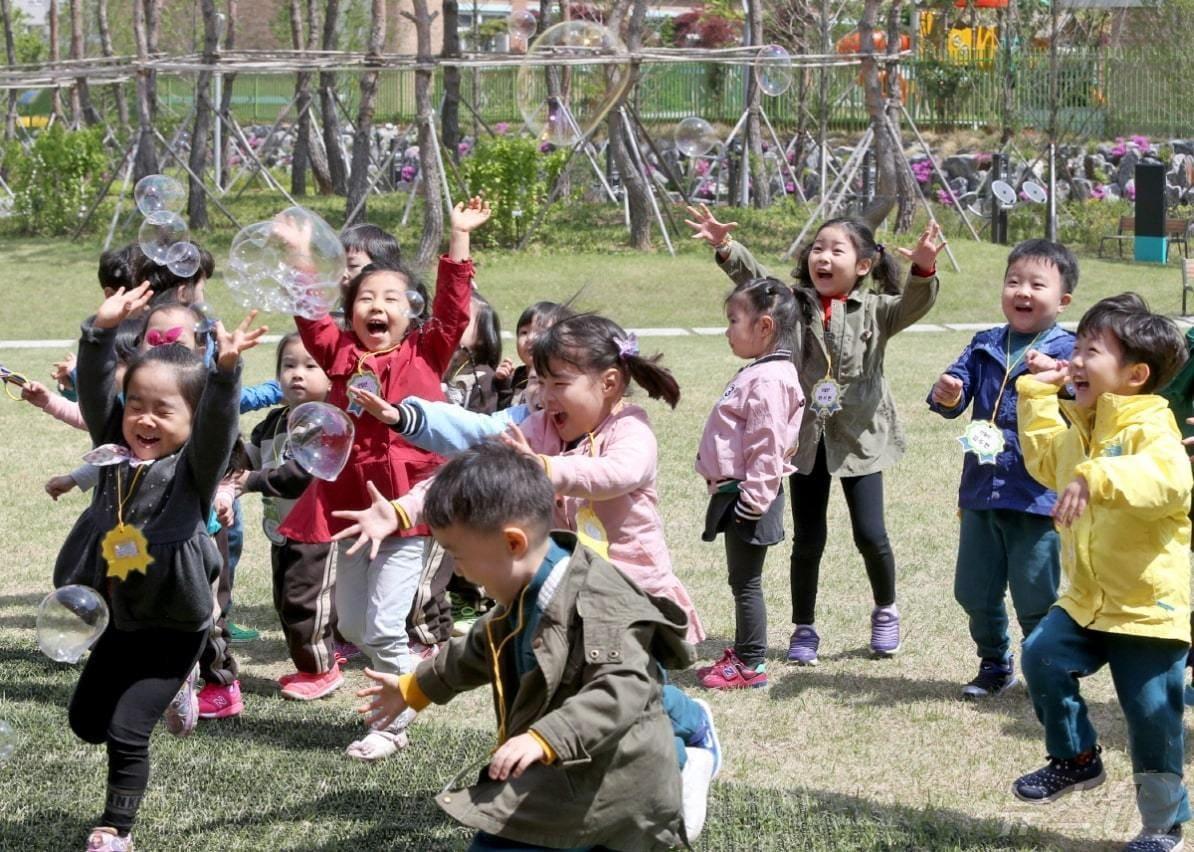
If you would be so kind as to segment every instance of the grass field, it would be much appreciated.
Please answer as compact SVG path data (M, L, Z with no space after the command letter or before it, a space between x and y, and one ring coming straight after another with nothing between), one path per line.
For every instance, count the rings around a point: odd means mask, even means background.
M958 701L958 691L978 664L951 589L957 526L954 509L961 454L956 425L929 414L922 400L933 380L967 342L972 332L905 333L891 343L888 370L910 443L907 455L886 477L888 519L899 570L898 594L906 633L905 651L892 661L867 658L869 592L838 492L831 501L831 536L823 567L818 621L824 660L817 669L790 669L781 663L790 630L786 543L772 549L766 566L772 687L762 692L711 696L726 753L726 767L713 791L709 821L698 848L723 850L1104 849L1137 830L1125 729L1105 672L1083 685L1105 749L1109 780L1103 788L1039 809L1011 798L1009 782L1044 759L1043 736L1022 688L981 706ZM343 758L342 749L358 732L350 692L364 682L358 665L348 670L348 689L314 704L281 701L272 680L290 665L270 603L267 543L259 530L259 503L246 500L246 550L237 576L235 619L263 630L265 640L237 647L247 708L239 719L205 723L185 742L155 733L152 782L135 831L139 849L458 849L469 835L438 812L431 797L463 764L481 757L494 742L488 694L476 693L427 712L414 728L410 749L379 766L362 766ZM17 731L17 751L4 766L0 849L77 849L103 807L104 750L78 742L66 726L65 708L78 670L49 661L35 648L34 619L58 546L87 499L74 492L54 504L41 492L44 479L72 468L86 447L85 437L23 405L0 400L0 502L8 556L0 576L0 716ZM580 304L636 326L718 326L725 281L702 253L665 256L483 254L479 282L509 323L531 299L566 296L585 286ZM712 637L700 650L703 661L719 655L734 631L721 547L699 542L706 498L690 464L704 417L738 364L720 338L687 336L644 339L645 350L662 350L685 392L675 412L647 402L661 446L660 493L673 562L696 601ZM95 246L12 240L0 244L6 275L0 307L0 340L73 337L80 318L96 307ZM964 274L942 273L942 296L928 322L997 322L1003 248L955 242ZM1175 312L1181 296L1178 273L1086 260L1071 320L1101 295L1135 288L1163 311ZM59 351L45 349L0 349L0 363L41 379ZM274 355L268 349L249 353L247 380L267 378ZM226 289L216 280L209 298L227 317L234 314ZM677 681L694 688L690 672Z

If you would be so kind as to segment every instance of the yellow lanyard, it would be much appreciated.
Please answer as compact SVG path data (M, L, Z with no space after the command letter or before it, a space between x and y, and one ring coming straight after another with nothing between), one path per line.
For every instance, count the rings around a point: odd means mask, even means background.
M1001 400L1004 393L1012 371L1033 347L1045 331L1039 332L1020 353L1015 360L1011 362L1011 343L1010 339L1011 331L1010 324L1007 329L1005 348L1005 373L998 393L991 411L991 422L994 423L997 417Z
M500 656L506 645L510 640L518 636L524 628L524 612L525 596L529 588L529 584L520 594L518 605L518 622L513 631L509 634L495 648L492 632L494 618L486 622L486 633L489 646L491 651L495 690L497 694L498 714L499 718L498 739L499 745L507 740L507 714L505 702L504 689L501 673ZM512 610L508 610L501 618L506 620L510 615Z
M401 347L402 342L397 344L386 349L366 352L359 357L356 365L355 372L358 375L363 375L364 371L363 367L367 360L372 357L387 354L396 350Z
M128 494L124 496L121 475L122 465L116 470L117 488L117 501L116 512L118 525L117 529L123 529L125 525L123 519L123 511L126 504L132 497L135 492L140 477L144 470L144 466L137 467L130 484Z

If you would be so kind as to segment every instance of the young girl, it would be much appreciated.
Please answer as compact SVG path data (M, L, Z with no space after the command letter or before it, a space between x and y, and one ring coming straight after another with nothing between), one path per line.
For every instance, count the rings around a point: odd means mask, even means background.
M415 278L409 272L366 266L349 285L345 296L346 328L341 330L330 316L316 320L296 319L304 345L332 382L327 402L347 409L355 421L355 437L348 463L334 482L316 480L303 494L278 531L287 538L304 543L326 542L348 524L332 515L332 509L367 505L371 497L365 482L372 482L390 500L401 496L416 483L432 474L440 458L410 445L375 418L368 417L350 390L367 389L395 402L410 394L442 400L441 379L468 323L473 267L469 258L469 233L490 218L490 208L478 197L457 205L452 214L449 256L441 258L431 319L421 324L407 295ZM414 668L405 627L423 563L428 529L416 526L386 539L374 557L339 547L336 557L336 609L340 633L367 652L376 671L407 673ZM407 717L382 730L372 731L348 747L347 755L359 760L378 760L405 746ZM296 232L288 237L301 253L304 237Z
M727 336L732 353L751 362L738 371L709 415L698 449L695 470L705 479L711 496L703 539L710 542L723 532L730 583L735 601L735 642L718 664L697 674L706 688L723 689L765 687L766 611L762 587L762 571L767 548L783 539L783 476L795 472L788 459L795 450L803 414L804 398L792 359L792 343L797 321L797 303L791 289L773 278L760 278L739 283L726 299Z
M495 372L495 384L498 389L498 410L524 404L537 407L537 381L534 374L532 360L532 347L535 339L558 321L574 316L571 299L564 304L542 301L533 304L522 312L516 326L516 350L521 364L517 367L508 359L502 360Z
M936 256L944 245L935 222L927 227L913 250L896 249L913 263L907 285L901 293L898 263L861 220L845 218L825 221L801 256L795 293L800 311L792 353L810 411L803 417L791 481L794 540L791 562L794 631L789 642L788 661L805 665L817 664L820 637L814 625L819 568L827 537L826 515L831 478L840 477L850 515L854 540L864 560L874 601L869 644L874 656L892 657L900 648L900 623L895 591L895 561L884 524L881 470L895 463L903 454L904 440L883 368L888 339L925 315L937 297ZM730 235L737 223L719 223L704 205L687 224L715 248L717 262L736 283L768 274ZM880 288L878 294L863 285L872 278Z
M498 399L494 372L500 366L502 350L500 322L491 304L478 293L474 292L470 303L470 320L461 339L459 348L444 376L444 393L448 401L475 412L491 413L497 409Z
M91 503L67 537L54 568L55 586L78 583L93 587L107 598L112 621L89 655L69 707L70 727L84 741L108 746L107 800L101 826L91 831L88 850L132 850L131 829L149 778L148 746L152 729L180 690L199 655L213 618L211 584L219 571L219 556L206 528L212 499L237 437L237 411L240 353L254 346L266 328L250 329L253 313L231 334L216 326L219 351L215 371L209 374L196 354L178 346L156 348L137 357L125 371L123 411L114 388L114 331L125 315L146 305L151 295L147 284L128 292L119 287L84 328L79 350L80 404L94 444L108 457Z
M237 493L252 492L263 494L263 529L271 544L274 603L296 671L278 678L283 698L308 701L326 696L339 687L343 679L336 661L332 635L335 614L332 599L335 578L330 542L305 543L292 541L278 532L280 525L313 478L293 460L284 458L289 414L297 406L310 401L324 401L329 389L328 377L305 348L297 332L286 335L278 344L276 374L283 391L284 405L271 411L253 430L247 451L252 470L242 471L232 477Z

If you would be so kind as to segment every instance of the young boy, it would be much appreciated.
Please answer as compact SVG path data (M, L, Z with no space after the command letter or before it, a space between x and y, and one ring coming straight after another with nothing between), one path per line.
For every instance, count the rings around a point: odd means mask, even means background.
M1029 473L1059 493L1053 516L1060 529L1066 590L1024 645L1023 667L1036 714L1045 727L1049 764L1014 781L1013 792L1020 800L1047 803L1069 792L1099 786L1105 777L1096 738L1077 681L1108 664L1127 724L1143 831L1124 848L1133 852L1182 849L1182 825L1191 815L1183 782L1183 670L1190 641L1189 570L1191 467L1166 400L1153 392L1168 381L1187 358L1182 337L1169 319L1150 313L1141 298L1129 293L1099 301L1080 321L1072 360L1018 379L1020 436ZM1058 390L1071 382L1074 401L1058 402Z
M1018 243L1008 256L1000 302L1007 324L978 333L959 357L935 383L928 398L929 408L949 419L957 418L973 402L972 421L961 438L965 453L959 495L960 532L954 584L954 597L969 616L969 629L981 661L977 676L961 689L964 699L980 699L1000 694L1016 684L1005 598L1008 588L1024 638L1031 633L1057 597L1060 570L1057 535L1050 515L1056 495L1027 474L1017 434L1015 379L1027 371L1025 355L1031 348L1055 359L1069 359L1075 336L1056 325L1058 316L1069 304L1078 280L1078 263L1067 247L1041 238Z
M681 779L665 697L664 666L684 668L693 662L693 649L685 642L686 618L672 602L648 597L606 561L578 543L572 533L549 532L554 506L553 488L537 461L497 442L486 442L457 456L442 467L427 492L422 516L463 577L484 587L498 602L465 636L456 638L409 676L366 672L377 684L358 693L373 700L359 710L371 725L383 727L405 710L449 701L458 693L484 685L492 687L500 741L486 771L469 786L442 792L436 803L462 823L478 830L471 849L554 848L666 849L681 843ZM693 712L695 725L710 728L707 710L679 694ZM368 534L370 511L354 513Z

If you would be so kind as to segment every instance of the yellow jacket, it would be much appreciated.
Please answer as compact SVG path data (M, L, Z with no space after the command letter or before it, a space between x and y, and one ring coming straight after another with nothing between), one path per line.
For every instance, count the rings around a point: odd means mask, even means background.
M1093 630L1190 642L1190 557L1191 525L1188 515L1192 482L1191 464L1182 445L1179 431L1165 399L1156 395L1100 395L1093 412L1059 400L1056 387L1024 375L1017 381L1019 434L1027 470L1035 479L1060 494L1078 474L1088 482L1090 498L1087 508L1069 529L1060 529L1063 588L1057 603L1080 625Z

